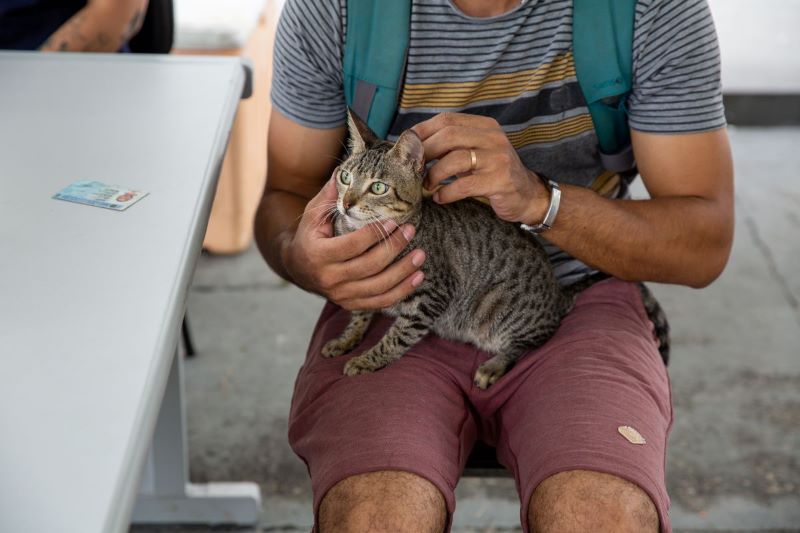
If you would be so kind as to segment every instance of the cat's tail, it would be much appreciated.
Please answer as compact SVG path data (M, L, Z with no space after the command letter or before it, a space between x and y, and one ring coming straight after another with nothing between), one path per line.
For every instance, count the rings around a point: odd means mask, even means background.
M653 294L644 283L638 282L638 286L642 297L642 301L648 317L654 325L654 335L659 343L659 352L665 365L668 364L671 349L670 328L665 312ZM571 285L562 288L567 311L571 309L577 296L583 291L601 281L610 277L606 274L599 272L587 277Z
M602 272L596 272L568 286L562 287L562 293L569 304L570 310L576 298L580 293L597 283L606 279L610 278L610 276Z
M670 333L670 327L665 312L655 297L646 285L640 282L638 284L642 297L643 304L649 318L654 326L654 335L659 343L659 351L663 360L665 365L668 364L669 360L671 346Z

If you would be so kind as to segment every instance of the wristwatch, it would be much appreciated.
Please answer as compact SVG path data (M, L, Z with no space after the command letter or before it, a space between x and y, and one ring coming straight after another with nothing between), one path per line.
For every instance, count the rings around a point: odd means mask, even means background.
M550 204L544 219L541 223L533 225L521 224L520 226L522 229L535 234L539 234L551 229L558 212L560 204L561 192L558 184L552 180L548 179L547 178L546 183L550 191Z

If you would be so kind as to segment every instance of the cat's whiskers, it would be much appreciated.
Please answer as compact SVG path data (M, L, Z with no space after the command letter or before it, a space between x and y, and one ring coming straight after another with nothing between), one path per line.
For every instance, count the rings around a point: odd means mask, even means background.
M323 209L337 208L337 202L324 202L324 203L306 210L293 221L296 222L301 219L305 215L314 213Z
M367 221L378 233L382 243L387 252L389 248L388 240L392 236L384 226L381 219L379 219L375 214L371 214L367 213L368 218Z
M317 231L324 225L328 224L332 224L338 211L338 207L334 204L335 205L326 205L328 211L321 214L322 216L318 217L315 222L313 226L313 231ZM322 205L317 207L323 207Z
M337 204L336 200L332 202L325 202L319 205L318 205L306 210L307 213L309 213L320 210L326 208L335 207Z
M377 233L379 239L384 241L384 236L379 225L375 224L377 218L369 213L365 213L366 215L366 225L370 227L373 232Z
M384 238L383 234L377 224L373 224L378 220L374 216L367 213L366 223L372 230L378 234L379 239L383 240Z
M332 224L339 215L340 217L340 213L338 209L338 206L333 206L326 214L324 218L324 220L328 220L328 218Z
M406 237L405 233L401 232L395 232L399 236L396 238L401 238L405 240L406 244L410 244L410 239ZM381 222L390 219L386 218L381 219L376 216L374 218L376 222ZM401 221L395 218L394 219L398 226L402 225ZM386 239L390 238L389 232L387 230L387 234ZM401 215L405 214L400 211L394 210ZM381 228L384 227L380 224Z
M315 229L318 229L324 225L333 223L335 219L338 215L338 207L335 205L331 207L330 206L328 211L323 214L323 215L317 222Z

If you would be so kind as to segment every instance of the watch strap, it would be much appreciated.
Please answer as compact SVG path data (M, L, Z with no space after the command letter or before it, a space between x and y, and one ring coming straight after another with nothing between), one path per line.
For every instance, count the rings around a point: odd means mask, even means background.
M559 185L552 180L547 179L547 184L550 190L550 203L544 219L541 223L533 225L521 224L521 228L527 231L538 234L551 229L554 223L560 206L561 192Z

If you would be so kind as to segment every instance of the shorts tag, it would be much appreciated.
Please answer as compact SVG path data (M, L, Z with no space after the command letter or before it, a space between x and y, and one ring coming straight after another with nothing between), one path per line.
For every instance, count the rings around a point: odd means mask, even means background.
M630 426L619 426L618 431L623 437L631 443L638 445L642 445L646 444L646 439L634 428Z

